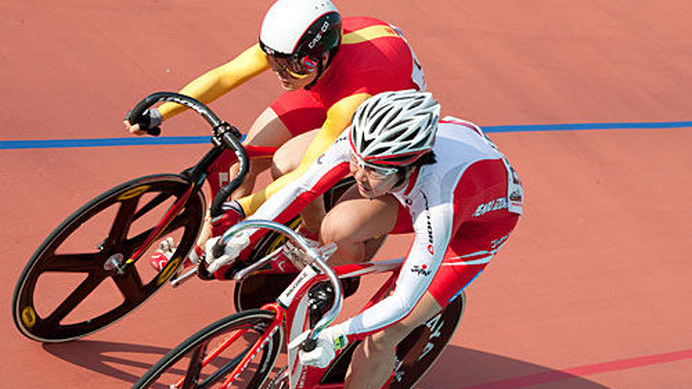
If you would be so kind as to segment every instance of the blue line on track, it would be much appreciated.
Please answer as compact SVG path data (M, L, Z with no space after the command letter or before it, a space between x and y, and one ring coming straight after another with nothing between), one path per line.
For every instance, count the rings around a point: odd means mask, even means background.
M165 136L155 138L149 137L106 138L86 139L25 140L0 141L0 150L34 149L61 148L110 147L117 146L178 145L193 145L210 143L210 136L183 136L173 137ZM629 129L669 129L692 128L692 121L677 121L672 122L628 123L587 123L563 124L515 125L483 126L484 130L489 133L519 132L555 131L594 130Z

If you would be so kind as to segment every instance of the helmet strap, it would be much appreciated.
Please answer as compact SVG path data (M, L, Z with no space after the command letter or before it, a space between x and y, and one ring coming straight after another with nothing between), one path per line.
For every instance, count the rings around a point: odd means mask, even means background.
M309 90L314 86L321 76L323 72L324 68L323 66L323 62L322 58L319 58L317 65L317 72L316 76L313 81L312 81L307 85L303 88L306 90Z
M397 175L399 176L397 181L393 186L392 188L398 188L406 183L407 180L410 176L409 172L416 168L414 167L402 167L397 171Z
M305 90L309 90L315 85L322 75L325 69L329 67L335 55L338 50L338 47L329 51L329 56L326 65L323 65L323 57L321 56L318 61L317 66L317 74L314 80L304 87Z

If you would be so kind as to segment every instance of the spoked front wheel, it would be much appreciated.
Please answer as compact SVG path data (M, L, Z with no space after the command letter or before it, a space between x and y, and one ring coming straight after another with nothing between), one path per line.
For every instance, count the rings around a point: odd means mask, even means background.
M181 175L164 174L144 177L127 182L110 190L95 198L70 216L47 237L28 262L16 285L13 298L13 315L16 326L26 337L43 342L61 342L75 339L96 331L121 318L150 297L167 281L193 246L204 220L205 204L203 193ZM143 246L165 215L171 213L175 215L157 236L157 240L169 236L177 238L178 246L167 266L157 272L149 267L148 260L158 242L149 247ZM177 212L173 210L173 204L185 204ZM127 261L139 253L142 261Z
M154 388L170 388L185 389L217 387L228 379L233 388L260 388L271 372L279 354L284 337L283 326L271 326L275 317L275 313L265 310L249 310L231 315L212 324L196 333L168 353L134 384L133 389Z

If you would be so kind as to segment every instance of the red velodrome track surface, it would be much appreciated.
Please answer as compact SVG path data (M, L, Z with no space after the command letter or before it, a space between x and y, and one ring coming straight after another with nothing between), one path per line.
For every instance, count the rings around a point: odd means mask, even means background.
M691 238L692 148L692 35L690 2L679 0L581 1L543 0L475 2L438 0L423 1L351 1L339 3L344 14L376 16L402 27L423 63L430 87L447 111L485 126L518 125L517 131L490 134L521 174L527 190L526 215L493 264L468 290L469 304L459 332L434 369L418 384L423 389L500 388L692 388L692 286ZM66 0L59 3L37 0L4 4L0 27L0 143L0 204L4 265L0 295L6 314L1 322L3 388L127 388L156 360L191 333L231 311L232 284L192 282L179 289L167 288L121 322L78 342L43 346L18 334L9 315L13 286L28 258L47 234L64 218L90 198L124 180L151 173L180 171L203 153L205 145L42 148L30 141L20 150L15 141L127 138L120 123L124 113L140 98L155 90L176 90L207 69L224 62L256 39L259 21L270 1L134 1L102 2ZM213 105L223 118L245 128L280 91L272 75L267 73ZM201 136L209 132L189 115L182 115L166 125L164 135ZM598 123L587 130L534 127L535 124ZM407 243L391 239L381 257L402 255ZM669 123L661 127L633 123Z

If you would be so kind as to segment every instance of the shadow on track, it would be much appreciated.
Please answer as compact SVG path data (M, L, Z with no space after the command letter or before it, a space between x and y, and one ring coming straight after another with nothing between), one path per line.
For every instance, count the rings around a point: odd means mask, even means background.
M416 389L509 389L535 387L544 384L552 384L540 388L581 389L609 389L602 385L568 373L504 356L466 348L450 345L435 365L418 384Z
M171 349L163 347L152 346L128 343L123 343L100 341L79 340L74 342L43 345L44 350L56 357L83 368L130 383L134 383L157 361Z
M436 365L416 387L424 389L498 389L523 388L543 384L554 383L557 387L571 389L607 389L607 387L567 373L503 356L455 346L449 346ZM169 348L128 343L82 340L74 342L61 344L44 344L43 348L52 355L73 364L92 371L121 380L127 383L133 383L160 358L169 351Z

